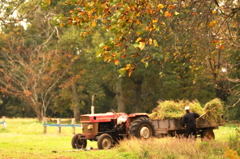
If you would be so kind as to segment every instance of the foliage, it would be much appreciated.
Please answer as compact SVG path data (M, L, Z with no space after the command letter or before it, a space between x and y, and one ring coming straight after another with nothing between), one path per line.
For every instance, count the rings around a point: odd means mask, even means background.
M126 71L129 77L142 64L146 67L153 65L160 68L158 74L162 77L169 76L169 72L179 79L183 79L179 83L182 85L186 84L186 78L189 85L195 85L196 83L201 86L203 81L216 88L216 97L226 102L229 94L237 94L237 84L233 85L229 85L240 80L229 78L230 75L235 72L235 68L240 64L235 62L240 57L237 53L239 42L238 38L239 30L237 27L239 24L239 17L237 13L239 12L238 2L232 3L226 0L221 3L217 1L181 1L181 3L172 0L162 1L151 1L135 0L131 1L121 0L106 1L102 2L98 1L91 2L87 1L66 0L64 4L74 7L69 10L69 14L60 14L54 17L53 23L60 27L69 26L76 26L80 32L82 39L84 39L97 30L100 32L107 32L110 37L103 34L105 41L98 41L99 50L94 50L98 58L102 58L107 63L113 62L119 69L120 76L123 76ZM171 66L171 71L166 71L166 66ZM222 69L227 70L227 74L223 72ZM187 95L191 95L191 91L189 91ZM183 92L186 92L183 87Z
M63 4L76 7L69 11L70 16L64 16L63 14L56 16L55 24L59 26L68 25L73 25L78 27L81 32L82 38L91 33L96 28L110 32L114 35L108 41L100 43L100 48L98 54L106 61L111 61L118 65L123 57L129 56L136 57L140 56L139 62L147 66L156 54L146 51L152 48L159 48L165 52L157 53L166 57L166 60L171 60L173 55L176 62L181 61L183 67L188 67L192 70L203 70L203 65L198 64L204 61L207 53L207 61L212 66L208 67L214 71L219 71L215 64L220 62L216 58L219 51L229 48L225 37L229 37L228 30L235 40L238 32L235 28L238 23L236 13L240 10L236 9L238 5L236 4L224 2L221 5L231 9L227 10L219 7L218 1L200 1L196 2L186 1L180 3L171 0L165 1L134 1L118 0L101 2L97 1L92 2L86 1L68 1ZM127 71L129 76L139 63L129 62L125 66L120 72ZM128 50L134 50L134 54L129 54ZM163 46L162 43L170 43ZM200 40L206 38L208 40ZM224 37L225 40L220 40ZM205 55L202 54L204 51Z

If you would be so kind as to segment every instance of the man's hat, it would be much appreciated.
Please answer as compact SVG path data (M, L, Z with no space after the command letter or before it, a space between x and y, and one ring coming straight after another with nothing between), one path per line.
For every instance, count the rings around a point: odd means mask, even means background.
M187 106L186 105L185 110L190 110L190 108L191 107Z

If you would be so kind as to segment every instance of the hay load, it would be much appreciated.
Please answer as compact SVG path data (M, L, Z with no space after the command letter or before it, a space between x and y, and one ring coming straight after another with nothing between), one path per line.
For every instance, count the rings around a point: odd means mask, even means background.
M210 121L211 122L220 122L222 121L222 117L224 112L223 104L221 100L217 98L214 99L205 104L204 109L205 114L202 115L202 119L203 118Z
M187 100L180 100L176 102L172 100L163 101L159 101L157 107L153 109L151 114L150 115L150 119L155 120L170 119L174 119L181 118L185 113L185 109L184 111L185 106L189 106L191 108L190 111L193 112L198 113L203 118L208 120L212 122L220 122L222 114L223 114L223 105L221 101L221 100L216 98L205 104L205 105L206 106L202 107L198 100L191 101Z

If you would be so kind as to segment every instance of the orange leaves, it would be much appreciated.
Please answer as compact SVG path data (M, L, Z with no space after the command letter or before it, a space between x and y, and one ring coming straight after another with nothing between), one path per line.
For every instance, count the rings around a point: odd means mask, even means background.
M215 14L218 12L214 10L210 13Z
M71 19L69 19L67 23L68 25L72 24L73 20Z
M126 64L125 69L128 73L129 78L130 77L135 68L135 65L133 64Z
M19 52L21 50L21 46L18 46L17 49Z
M126 58L126 54L125 54L120 57L125 58Z
M62 27L66 24L62 23L61 23L60 22L59 27Z
M53 0L45 0L43 1L44 5L50 5L52 1Z
M130 77L134 70L136 66L133 64L126 64L125 67L122 68L118 70L120 75L118 76L122 77L127 71L128 76Z
M26 90L23 91L24 94L26 94L24 95L28 97L32 95L32 93L30 91Z
M152 22L153 23L157 23L159 21L157 19L153 19Z
M118 46L116 47L121 46L124 44L122 43L118 43L114 46Z
M167 8L171 9L174 9L175 5L171 5Z
M216 20L212 20L214 21L209 22L208 26L211 28L215 26L214 25L218 22Z
M93 20L91 26L94 28L96 26L96 22L94 21Z
M111 48L107 46L103 46L103 48L105 51L109 51L110 49Z
M219 40L213 40L212 42L214 46L216 46L217 49L223 49L221 50L225 49L225 47L223 43L223 41Z
M197 15L197 13L195 12L193 12L192 15Z
M170 18L172 15L173 14L167 11L165 13L164 11L164 16L168 18Z
M220 49L224 49L224 45L220 45L219 48Z
M119 60L114 60L114 64L117 65L119 64Z

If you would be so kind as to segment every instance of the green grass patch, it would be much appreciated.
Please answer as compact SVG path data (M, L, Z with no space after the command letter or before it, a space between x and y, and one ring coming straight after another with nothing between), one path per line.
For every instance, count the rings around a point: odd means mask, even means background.
M62 132L59 134L56 127L47 127L47 133L43 134L43 124L35 119L24 119L18 118L12 119L6 118L7 128L0 128L0 158L5 159L13 158L18 159L76 159L82 158L95 159L207 159L226 159L226 147L231 148L227 152L229 157L231 152L236 156L240 149L239 136L237 129L239 128L230 125L220 127L214 131L216 138L210 142L203 142L199 139L195 140L190 140L166 137L168 138L155 138L147 140L134 139L121 141L119 146L117 146L109 150L94 150L88 151L72 149L71 145L72 133L72 128L68 127L62 127ZM96 149L97 147L96 142L88 141L88 145ZM76 134L81 132L80 128L76 128Z

